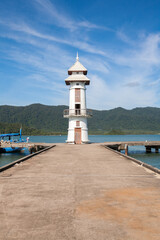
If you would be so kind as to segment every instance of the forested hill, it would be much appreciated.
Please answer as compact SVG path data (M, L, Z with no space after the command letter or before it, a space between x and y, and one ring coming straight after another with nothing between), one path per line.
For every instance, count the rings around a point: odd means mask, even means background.
M63 110L69 107L65 106L48 106L40 104L33 104L28 106L23 107L7 106L0 106L0 133L18 131L21 125L23 126L23 134L62 134L67 132L68 124L68 119L63 119ZM101 111L97 110L93 110L93 118L88 119L88 126L90 134L127 134L156 133L160 133L160 108L147 107L145 108L136 108L131 110L127 110L122 108L118 108L110 110L105 110Z

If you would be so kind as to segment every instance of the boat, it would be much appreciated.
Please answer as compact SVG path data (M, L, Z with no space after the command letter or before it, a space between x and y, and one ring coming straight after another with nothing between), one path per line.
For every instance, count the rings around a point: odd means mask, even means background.
M11 144L14 143L19 143L26 142L26 140L23 140L22 137L22 130L21 128L19 133L12 133L4 134L0 134L0 153L13 153L22 152L26 149L23 147L12 147ZM1 144L3 146L3 144L8 145L7 147L2 147L1 148ZM15 136L19 136L19 139L16 139L12 137L17 137Z

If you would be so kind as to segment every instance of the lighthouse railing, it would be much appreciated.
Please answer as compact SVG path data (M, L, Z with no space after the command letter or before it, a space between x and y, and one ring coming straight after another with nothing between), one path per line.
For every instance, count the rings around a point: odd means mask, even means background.
M66 117L79 116L92 117L92 110L90 109L65 109L63 113L63 116Z

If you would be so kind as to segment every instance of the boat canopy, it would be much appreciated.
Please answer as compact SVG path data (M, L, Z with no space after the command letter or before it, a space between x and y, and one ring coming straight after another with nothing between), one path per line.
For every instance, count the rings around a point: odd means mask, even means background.
M9 137L9 139L14 136L20 136L20 140L21 140L22 132L22 128L20 128L20 132L18 133L12 133L4 134L0 134L0 138Z
M6 137L19 136L22 134L18 133L10 133L8 134L0 134L0 138Z

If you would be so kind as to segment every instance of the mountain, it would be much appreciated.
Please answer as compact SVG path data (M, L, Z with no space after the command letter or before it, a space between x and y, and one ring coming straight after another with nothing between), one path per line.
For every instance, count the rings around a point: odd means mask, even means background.
M48 134L51 132L65 132L67 128L67 120L63 118L63 110L68 107L66 106L47 106L40 104L34 104L27 106L23 107L7 106L0 106L0 123L7 123L9 127L11 123L22 125L23 127L23 135L24 133L24 127L26 130L26 127L33 128L34 133L36 129L39 133L44 134Z
M21 125L23 126L23 134L36 134L34 135L43 134L62 134L67 132L68 124L68 119L63 118L63 110L69 107L64 105L56 106L50 106L39 104L32 104L32 105L21 107L4 105L0 107L0 133L18 131ZM136 108L131 110L127 110L122 108L117 108L110 110L105 110L101 111L97 110L93 110L93 118L88 119L88 126L90 134L127 134L154 133L160 133L160 108L147 107L145 108Z
M127 110L122 108L117 108L110 110L98 111L94 110L94 118L88 121L89 123L90 129L98 129L104 131L121 131L125 133L145 133L160 132L160 108L147 107L145 108L136 108L131 110Z

